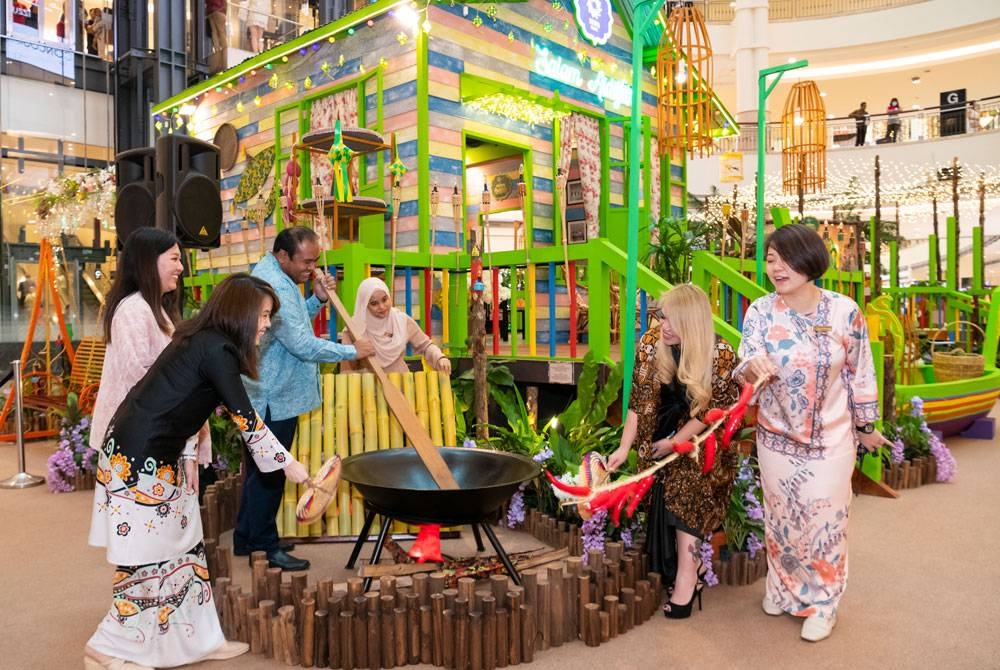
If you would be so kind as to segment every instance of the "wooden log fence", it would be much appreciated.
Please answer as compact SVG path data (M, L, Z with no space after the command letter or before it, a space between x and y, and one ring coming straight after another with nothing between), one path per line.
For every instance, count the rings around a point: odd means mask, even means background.
M595 647L648 621L658 610L662 583L659 573L648 573L641 553L611 543L606 554L592 553L585 564L580 555L522 571L522 586L514 585L506 575L494 575L486 579L459 578L456 588L446 588L450 577L444 573L416 574L411 577L379 576L377 591L363 593L361 577L354 577L340 585L327 578L310 585L307 574L296 574L286 579L279 570L268 568L266 556L259 552L251 556L251 585L247 588L233 584L229 549L217 547L213 556L215 601L225 638L249 643L253 654L290 666L342 668L392 668L423 663L453 670L491 670L533 662L538 652L576 642ZM548 534L571 537L566 530L545 523L540 525Z

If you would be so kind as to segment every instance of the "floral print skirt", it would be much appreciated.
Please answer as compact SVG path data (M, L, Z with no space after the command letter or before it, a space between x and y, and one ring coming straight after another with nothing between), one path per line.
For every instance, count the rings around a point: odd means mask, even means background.
M840 598L845 590L848 573L847 534L849 510L852 495L851 478L855 463L855 449L848 443L828 451L820 459L806 459L781 453L768 446L777 436L758 427L758 456L764 494L765 528L768 567L766 595L788 613L803 617L818 614L824 618L835 618Z
M226 642L219 621L210 585L203 543L199 544L186 553L170 560L140 566L117 566L112 584L112 605L88 643L90 647L103 654L154 667L171 667L197 662Z

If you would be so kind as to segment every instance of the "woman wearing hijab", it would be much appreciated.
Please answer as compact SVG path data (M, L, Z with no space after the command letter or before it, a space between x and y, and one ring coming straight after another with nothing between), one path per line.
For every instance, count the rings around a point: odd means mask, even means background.
M393 307L388 286L380 278L370 277L361 282L356 295L353 317L360 336L369 339L375 347L374 360L387 372L406 372L408 369L404 360L407 345L411 346L414 353L422 356L430 367L449 376L451 372L451 362L420 328L413 318ZM341 366L344 371L358 369L349 361L342 361ZM345 331L343 338L346 343L353 343L354 339Z

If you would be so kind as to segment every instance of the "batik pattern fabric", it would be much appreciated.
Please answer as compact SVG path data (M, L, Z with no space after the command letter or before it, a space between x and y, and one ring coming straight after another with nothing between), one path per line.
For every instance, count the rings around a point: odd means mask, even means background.
M210 583L203 543L199 543L190 550L171 560L136 566L116 566L112 584L113 600L109 611L87 644L96 651L118 658L125 658L153 667L170 667L196 662L224 644L225 640L219 621Z
M789 307L774 293L757 300L747 309L739 353L743 364L756 356L767 355L777 370L777 376L757 393L758 415L757 448L764 494L765 530L768 564L766 596L792 615L835 618L848 576L847 530L851 497L851 476L855 465L857 438L855 426L879 419L876 375L864 317L858 305L846 296L823 290L815 312L802 315Z

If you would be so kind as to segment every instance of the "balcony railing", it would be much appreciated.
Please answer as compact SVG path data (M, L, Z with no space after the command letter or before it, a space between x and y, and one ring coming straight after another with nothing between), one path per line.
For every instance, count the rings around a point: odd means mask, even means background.
M768 8L768 20L772 22L806 20L890 9L921 3L929 0L770 0ZM734 3L730 0L701 0L696 3L708 22L727 23L732 21L735 14Z
M908 143L940 138L1000 130L1000 95L977 100L964 103L964 111L937 107L901 112L896 116L900 126L894 142ZM835 149L855 146L857 128L855 119L850 117L827 118L827 149ZM757 128L755 123L740 124L740 135L717 139L716 146L718 151L752 152L757 150ZM865 145L893 143L888 133L889 114L871 114L868 124ZM782 148L782 132L781 123L775 122L766 125L766 152L780 152Z

